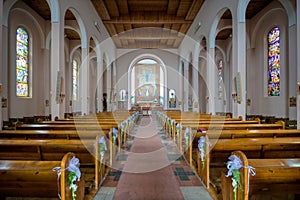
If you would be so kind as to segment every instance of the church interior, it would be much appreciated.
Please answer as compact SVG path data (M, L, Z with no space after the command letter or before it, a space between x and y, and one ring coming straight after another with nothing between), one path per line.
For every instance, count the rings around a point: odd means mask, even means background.
M0 199L9 200L55 199L136 200L172 199L185 200L201 199L226 200L295 200L300 198L300 50L300 0L95 0L0 0L0 62Z

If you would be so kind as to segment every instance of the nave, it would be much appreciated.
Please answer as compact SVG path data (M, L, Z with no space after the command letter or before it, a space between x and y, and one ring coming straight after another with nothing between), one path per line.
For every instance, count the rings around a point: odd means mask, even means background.
M95 200L108 200L113 199L117 200L130 199L134 200L143 199L156 199L167 200L171 199L186 200L199 199L208 200L212 198L198 177L194 172L185 159L180 153L178 148L174 142L168 137L161 124L157 121L155 116L142 116L137 122L126 145L126 149L119 153L112 167L95 198Z

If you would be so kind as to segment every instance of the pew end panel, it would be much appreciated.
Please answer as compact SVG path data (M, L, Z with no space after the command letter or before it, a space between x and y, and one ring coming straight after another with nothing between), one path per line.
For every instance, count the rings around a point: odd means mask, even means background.
M20 160L0 160L0 174L1 172L0 181L0 197L3 198L7 197L28 198L56 198L60 195L62 200L71 200L70 191L69 186L67 182L69 161L76 155L70 152L65 154L61 161L42 161ZM84 200L84 192L85 188L83 173L79 182L78 181L77 195L76 199L80 200ZM58 180L58 175L56 170L53 170L56 168L61 174Z
M101 136L97 136L95 147L95 188L97 191L107 175L109 171L108 162L109 164L109 150L107 146L107 139L104 135L102 139L104 140L99 140ZM102 144L106 146L106 150L105 151L105 147L101 146L103 147L99 146Z
M75 154L73 153L67 153L63 158L61 164L61 175L60 179L61 199L64 200L69 200L73 199L71 189L68 183L69 181L70 169L69 171L70 163L71 159L75 157ZM76 180L75 185L76 183L77 187L75 194L76 194L76 200L84 200L85 184L84 178L84 174L81 174L80 181Z
M228 176L228 168L226 171L222 171L221 175L222 187L222 192L223 200L248 200L249 186L247 182L244 182L249 179L248 166L249 166L247 158L245 154L241 151L233 151L231 155L237 157L240 161L240 165L243 165L239 169L235 169L239 175L240 176L233 176L235 175ZM237 180L237 184L236 191L234 194L234 188L232 183L233 179ZM237 177L237 178L233 178L233 177Z
M265 197L275 195L293 195L300 194L300 159L283 158L273 159L248 159L243 152L239 151L235 151L231 154L238 156L241 160L242 166L239 170L240 174L240 182L242 187L237 187L237 200L246 200L250 199L255 198L256 195L262 195ZM229 199L234 199L233 190L231 184L231 177L225 177L225 170L222 173L222 194L224 200ZM255 170L255 174L252 174L251 168Z

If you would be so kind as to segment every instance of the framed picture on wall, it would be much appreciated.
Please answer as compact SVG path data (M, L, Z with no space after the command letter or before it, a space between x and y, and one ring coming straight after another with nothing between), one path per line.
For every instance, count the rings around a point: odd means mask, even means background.
M2 108L7 108L7 98L2 98Z

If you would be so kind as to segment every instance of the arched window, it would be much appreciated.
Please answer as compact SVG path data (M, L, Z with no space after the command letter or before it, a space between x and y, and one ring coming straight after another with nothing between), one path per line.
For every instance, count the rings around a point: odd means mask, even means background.
M78 79L79 81L78 77L79 73L78 72L78 61L74 59L72 62L72 94L73 92L72 99L74 100L78 100Z
M16 96L19 97L30 97L31 93L30 92L30 87L29 83L30 77L29 78L30 74L29 68L30 69L29 63L30 55L29 53L30 49L29 36L25 28L21 27L18 27L16 31Z
M279 27L274 27L269 31L268 36L268 96L279 96L280 94L280 31Z
M169 92L169 107L171 108L175 108L176 106L176 98L175 100L176 94L174 89L170 89Z
M218 68L218 98L222 98L223 96L223 61L221 60L219 60L217 68Z
M125 89L121 89L119 93L120 101L126 101L127 99L127 91Z

